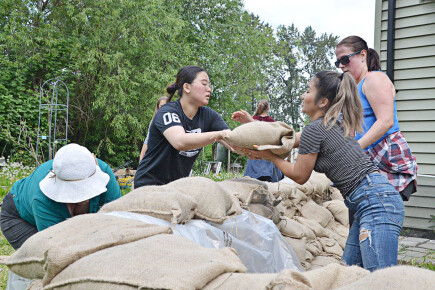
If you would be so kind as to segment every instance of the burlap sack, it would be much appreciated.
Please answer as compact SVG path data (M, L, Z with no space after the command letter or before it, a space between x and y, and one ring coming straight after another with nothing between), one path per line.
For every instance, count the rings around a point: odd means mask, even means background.
M343 254L343 249L338 243L338 242L330 238L323 237L318 239L321 244L325 253L329 254L334 255L338 258L341 258Z
M360 279L367 276L370 272L360 267L354 266L344 266L334 263L318 269L305 272L304 275L311 283L314 289L319 290L323 290L336 289L345 285L347 285L359 280ZM378 289L373 287L372 289Z
M293 218L300 223L306 226L312 230L318 238L319 237L326 237L328 236L327 233L323 227L317 222L313 220L310 220L300 216L296 216Z
M322 252L323 248L318 240L319 239L314 239L316 240L311 240L307 242L306 246L307 250L308 251L314 256L318 256Z
M433 271L412 266L396 266L392 267L381 269L363 277L353 283L345 285L340 289L377 289L381 290L400 289L434 289L435 283L435 272Z
M269 192L267 188L267 184L252 178L235 178L218 182L219 186L229 193L232 194L238 198L243 208L247 208L251 203L255 203L264 204L268 198Z
M241 214L242 212L239 201L234 195L230 194L221 188L218 183L210 179L202 177L186 177L172 182L166 185L167 187L176 189L182 193L193 197L197 203L197 211L195 215L199 218L217 223L223 223L229 216Z
M44 286L58 273L70 264L79 259L100 250L117 245L128 243L157 234L166 233L172 233L170 226L158 226L144 223L139 221L102 214L97 213L76 216L39 232L31 237L23 244L21 248L1 262L9 267L9 269L18 275L30 279L43 279Z
M329 223L328 224L326 229L328 229L336 233L342 237L346 239L347 239L349 232L349 227L347 227L336 221L332 221Z
M269 207L261 204L252 203L254 204L249 205L247 209L249 211L269 219L273 221L276 225L277 224L281 221L280 215L278 210L273 207Z
M296 183L295 186L296 188L300 190L308 196L309 196L314 192L314 188L310 181L307 181L307 182L301 185Z
M260 274L242 273L227 273L221 275L206 285L203 289L206 290L212 290L216 289L223 290L245 289L254 290L264 290L268 285L277 275L276 273L269 274L269 273Z
M306 260L306 256L307 248L306 249L307 239L304 237L297 239L288 237L284 237L286 241L291 247L294 250L300 261L300 262L304 262Z
M341 193L337 188L333 187L331 187L331 190L330 197L333 201L334 200L344 201L344 199Z
M301 208L301 213L303 217L313 220L319 223L322 227L326 227L326 226L333 217L330 211L323 207L317 204L314 201L310 200Z
M293 219L284 216L277 226L281 233L286 236L298 239L303 237L304 235L304 226L299 223Z
M305 237L310 240L311 239L315 239L315 236L314 232L307 227L299 223L293 219L285 217L281 217L281 221L277 224L277 226L281 233L286 236L298 239L304 237Z
M305 253L305 261L311 263L314 258L313 254L309 251L307 250Z
M288 199L292 201L294 204L298 204L302 201L306 201L307 199L307 195L303 192L295 187L293 187L291 191L289 190L283 191L281 192L281 196L283 199L284 200Z
M331 256L319 255L318 257L317 255L311 263L311 267L313 270L316 269L324 267L330 264L337 264L341 263L335 258Z
M258 145L258 150L265 150L269 149L274 153L283 158L287 158L295 142L295 133L292 127L282 122L250 122L237 127L224 137L225 141L236 146L249 149L254 149L252 145Z
M130 243L105 249L87 256L70 265L55 277L45 289L105 289L114 285L121 286L126 285L138 288L167 289L200 289L223 273L234 272L247 272L246 268L240 260L234 250L230 248L216 249L205 248L188 239L179 236L162 234Z
M283 200L285 201L281 202L282 208L285 210L280 209L280 212L281 210L283 214L282 215L287 217L290 218L300 213L299 207L292 202L294 201L288 200Z
M344 202L337 200L332 200L324 203L323 202L323 206L327 208L333 215L335 219L345 226L349 226L349 222L348 209L344 203Z
M32 280L28 286L27 286L26 290L43 290L43 284L41 279L36 279L38 280Z
M345 238L336 233L335 232L328 229L325 229L326 232L328 236L328 238L330 238L334 240L339 244L342 249L344 249L346 244L347 238Z
M195 214L197 205L193 197L181 193L175 189L163 186L143 186L116 200L104 205L98 212L125 211L148 215L174 223L185 223L191 219Z
M293 270L285 269L279 273L275 279L271 281L267 288L268 290L277 289L275 290L282 289L298 289L302 290L309 289L313 289L311 282L305 277L303 273Z
M323 193L327 192L330 188L330 186L331 182L329 178L327 178L325 174L316 172L313 172L310 177L309 180L309 182L313 185L314 191L315 192L319 193Z

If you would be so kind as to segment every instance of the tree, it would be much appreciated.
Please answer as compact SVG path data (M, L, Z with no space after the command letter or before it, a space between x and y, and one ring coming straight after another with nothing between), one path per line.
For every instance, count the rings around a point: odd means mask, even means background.
M301 105L302 101L300 97L303 93L309 80L316 72L324 70L334 70L330 60L333 56L336 43L338 36L323 34L319 37L316 36L316 32L310 27L305 28L303 34L293 25L287 27L283 26L278 27L276 35L276 44L274 52L275 56L281 61L281 65L278 70L279 74L276 86L279 88L277 93L271 100L271 106L276 119L286 122L298 130L304 121L301 112Z

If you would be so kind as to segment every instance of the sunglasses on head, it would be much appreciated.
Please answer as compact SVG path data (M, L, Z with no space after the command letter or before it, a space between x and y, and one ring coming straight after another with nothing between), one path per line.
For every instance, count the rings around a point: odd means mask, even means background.
M361 51L361 50L348 55L342 57L335 62L335 65L338 69L340 64L340 63L344 65L347 65L350 61L350 57L351 57L361 52Z

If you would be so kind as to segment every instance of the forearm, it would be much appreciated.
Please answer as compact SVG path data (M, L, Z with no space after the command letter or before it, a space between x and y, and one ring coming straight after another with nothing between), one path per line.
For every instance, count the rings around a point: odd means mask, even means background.
M271 160L280 170L283 174L293 180L297 179L297 177L295 173L295 164L292 164L292 163L277 156L271 159Z
M144 143L141 151L140 155L139 164L140 162L144 157L147 150L147 144Z
M295 142L293 146L293 148L299 148L300 139L302 132L302 131L295 133Z
M170 143L174 148L180 151L184 151L197 149L218 141L222 140L220 132L222 131L211 131L213 132L197 133L189 133L181 134L175 139L174 144Z
M367 132L358 142L363 149L367 148L369 146L381 138L392 126L390 120L379 120L379 118Z

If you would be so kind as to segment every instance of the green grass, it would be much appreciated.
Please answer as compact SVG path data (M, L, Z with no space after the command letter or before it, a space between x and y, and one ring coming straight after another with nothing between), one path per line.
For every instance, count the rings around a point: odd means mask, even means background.
M0 200L3 201L4 196L9 192L13 184L18 180L27 176L32 172L34 168L22 165L18 163L12 163L0 169ZM10 255L15 251L0 231L0 255ZM9 269L4 265L0 265L0 288L5 290L7 283Z

